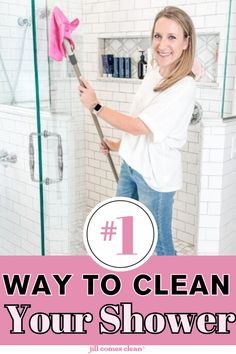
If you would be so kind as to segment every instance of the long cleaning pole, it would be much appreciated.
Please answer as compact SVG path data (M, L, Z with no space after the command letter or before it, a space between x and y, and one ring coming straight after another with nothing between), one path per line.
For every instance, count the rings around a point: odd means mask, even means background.
M77 78L80 83L80 84L84 86L83 82L80 80L81 74L78 64L77 59L73 51L69 42L65 38L63 42L63 43L66 49L67 54L76 74ZM95 114L91 112L91 115L93 119L95 126L101 141L104 145L104 136L101 127ZM108 152L107 158L113 173L116 182L118 182L118 175L113 161L111 155L109 151ZM110 149L107 146L108 150Z

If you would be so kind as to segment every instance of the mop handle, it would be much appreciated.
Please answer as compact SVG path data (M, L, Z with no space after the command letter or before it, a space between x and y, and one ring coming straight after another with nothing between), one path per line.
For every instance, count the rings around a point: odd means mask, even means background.
M68 40L64 39L63 43L66 49L67 54L76 74L76 76L81 85L85 87L84 83L80 80L81 74L77 60L75 55L71 48L71 46ZM100 125L96 115L92 112L91 113L92 117L97 131L101 142L104 144L109 151L109 148L105 142L104 141L104 136ZM107 158L109 162L111 168L116 182L119 180L117 172L113 161L110 152L108 151Z

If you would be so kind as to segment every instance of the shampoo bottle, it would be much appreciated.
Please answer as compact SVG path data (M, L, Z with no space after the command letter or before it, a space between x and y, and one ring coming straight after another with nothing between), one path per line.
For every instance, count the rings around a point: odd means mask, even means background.
M145 60L144 53L143 55L144 51L140 51L141 53L140 59L138 63L138 77L139 79L143 79L146 72L147 62Z

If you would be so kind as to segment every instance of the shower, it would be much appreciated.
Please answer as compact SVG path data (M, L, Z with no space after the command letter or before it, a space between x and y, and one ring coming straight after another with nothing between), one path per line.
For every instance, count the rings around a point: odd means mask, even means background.
M48 58L48 25L50 12L45 1L40 2L42 6L36 9L34 5L36 1L32 0L25 3L21 13L11 13L7 7L4 13L0 13L0 37L5 32L10 41L1 37L0 50L0 84L1 88L0 107L0 249L0 255L65 255L72 254L77 255L84 252L81 230L86 212L85 163L84 111L79 101L73 97L72 93L77 91L77 82L69 73L66 65L59 65ZM68 6L72 18L75 7L69 5L64 0L64 6ZM75 4L78 17L82 10L81 3ZM50 7L54 7L53 1L50 1Z
M17 21L18 25L22 27L23 26L27 26L25 27L30 26L31 26L31 19L29 18L25 18L19 17Z
M20 50L19 59L17 67L15 79L11 81L10 77L9 77L7 68L6 67L4 59L0 51L0 60L3 70L11 95L10 104L12 105L17 104L16 97L16 91L22 66L23 57L24 55L24 51L26 36L28 28L29 27L31 26L31 22L29 18L25 18L19 17L17 21L17 23L20 27L24 27L24 29Z
M21 17L16 18L15 22L17 29L20 33L20 37L17 43L20 43L19 50L16 51L18 57L14 57L14 66L8 63L9 59L6 59L2 49L0 52L0 65L3 69L2 72L5 78L6 83L10 94L7 99L7 103L11 105L17 105L22 101L17 98L17 90L24 61L25 60L27 61L25 50L26 48L27 38L30 39L32 35L30 29L32 20L31 17L32 16L26 17L19 16ZM42 21L45 21L47 26L47 20L51 12L47 9L46 5L45 8L36 8L36 18ZM2 44L1 48L4 48L3 42Z
M50 11L47 7L47 6L44 8L37 8L36 11L37 15L40 19L44 19L49 17L50 13Z

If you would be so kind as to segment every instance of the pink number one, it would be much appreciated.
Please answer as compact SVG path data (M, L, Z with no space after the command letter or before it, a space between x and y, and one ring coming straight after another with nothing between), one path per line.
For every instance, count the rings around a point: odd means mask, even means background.
M124 217L119 217L116 219L122 219L122 253L117 253L120 255L128 255L137 254L133 252L133 216L126 216Z

